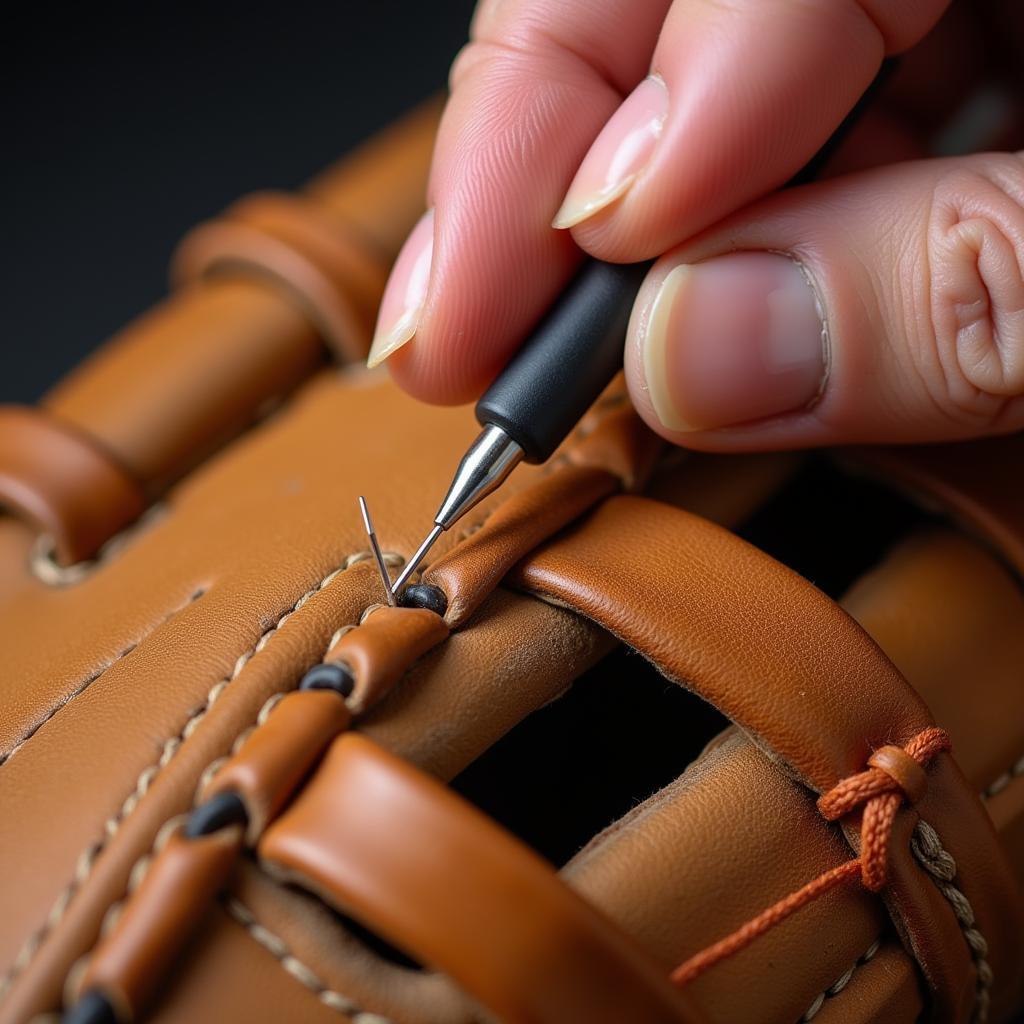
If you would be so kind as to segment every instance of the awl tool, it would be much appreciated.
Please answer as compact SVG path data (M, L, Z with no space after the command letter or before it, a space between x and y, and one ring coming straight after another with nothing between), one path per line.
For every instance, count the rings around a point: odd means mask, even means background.
M622 367L624 339L632 306L651 263L618 265L588 260L534 332L477 403L474 413L483 429L460 462L452 482L434 518L434 526L394 582L393 593L398 594L437 539L485 497L496 490L520 462L539 463L546 461Z
M537 329L476 405L476 417L484 429L463 458L434 520L434 526L396 579L388 600L393 600L440 536L488 494L492 493L521 461L540 463L549 457L622 366L624 339L630 313L641 284L653 261L619 266L589 259ZM786 184L792 186L813 181L897 63L894 57L885 61L871 86L812 160Z

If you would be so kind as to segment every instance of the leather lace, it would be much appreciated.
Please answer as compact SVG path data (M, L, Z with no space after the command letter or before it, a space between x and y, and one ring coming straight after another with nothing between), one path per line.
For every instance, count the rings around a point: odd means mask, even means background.
M893 825L900 806L908 796L900 779L877 765L871 765L860 772L844 779L818 799L817 808L828 821L837 820L863 806L860 855L826 872L766 909L732 933L686 960L674 969L670 977L677 986L685 985L716 964L740 951L797 911L843 883L859 876L864 887L873 892L881 891L888 878L889 850ZM940 728L929 727L916 734L902 750L922 769L938 754L952 749L948 734Z

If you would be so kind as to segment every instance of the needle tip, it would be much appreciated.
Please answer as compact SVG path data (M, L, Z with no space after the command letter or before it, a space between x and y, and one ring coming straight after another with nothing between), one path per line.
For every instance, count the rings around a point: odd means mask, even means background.
M412 556L395 581L393 589L396 594L416 570L429 550L444 530L440 524L435 524L431 531Z

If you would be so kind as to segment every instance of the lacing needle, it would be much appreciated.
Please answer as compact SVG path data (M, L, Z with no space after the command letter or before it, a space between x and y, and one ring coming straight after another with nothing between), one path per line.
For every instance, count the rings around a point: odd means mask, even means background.
M386 563L375 532L364 496L359 496L359 504L364 524L374 558L378 568L384 588L387 602L389 606L396 607L397 601Z
M503 482L519 462L541 463L549 457L622 367L623 345L630 312L650 263L615 265L590 259L475 407L477 420L484 428L461 461L430 532L394 582L394 593L398 594L440 535ZM850 112L817 157L791 182L796 185L816 176L821 164L859 116L867 99L869 94ZM895 65L889 58L867 93L874 91Z
M650 264L613 265L590 259L583 267L525 344L495 380L476 406L476 416L483 430L462 459L429 534L395 580L394 589L398 594L440 535L501 484L520 462L539 463L547 460L621 368L624 339L631 307Z

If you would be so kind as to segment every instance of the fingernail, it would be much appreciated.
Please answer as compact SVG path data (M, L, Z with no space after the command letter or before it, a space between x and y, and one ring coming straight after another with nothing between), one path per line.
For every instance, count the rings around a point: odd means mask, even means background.
M827 370L827 335L819 302L802 267L787 257L771 253L736 253L696 264L675 266L666 276L650 308L641 339L644 373L653 409L664 427L674 431L691 431L737 425L800 410L820 394Z
M556 228L568 228L583 221L619 198L626 192L650 158L660 135L668 112L668 90L660 77L650 75L634 89L603 128L584 159L552 224Z
M405 242L392 269L380 306L375 333L368 355L367 364L370 368L377 366L413 338L418 327L429 280L432 253L434 216L432 208L424 214Z

